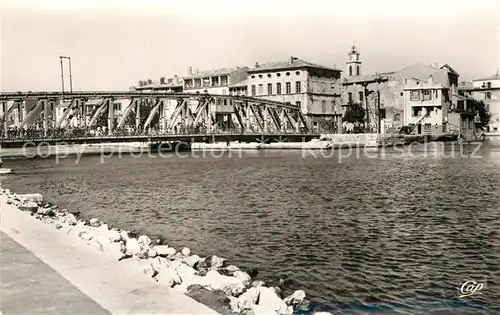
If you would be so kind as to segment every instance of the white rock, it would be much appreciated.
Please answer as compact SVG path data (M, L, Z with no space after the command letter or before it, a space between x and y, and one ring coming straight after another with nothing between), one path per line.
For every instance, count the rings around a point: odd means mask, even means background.
M93 218L89 220L89 225L94 227L98 227L100 224L99 220L95 218Z
M284 302L289 305L295 305L301 302L305 299L306 295L304 291L302 290L296 290L293 294L289 296L284 299Z
M122 230L120 233L122 239L126 241L128 238L129 240L129 231Z
M203 286L207 285L207 279L206 277L202 277L196 274L196 270L191 267L190 267L179 261L174 261L173 260L172 265L179 276L181 281L181 283L187 287L194 284L198 284Z
M252 282L252 287L260 287L265 285L264 281L258 280Z
M187 257L182 260L185 264L191 267L194 267L196 264L200 259L201 258L197 255L194 255Z
M16 196L20 199L19 200L31 201L36 202L41 202L43 201L43 197L42 195L38 193L33 193L35 194L24 194L18 195Z
M155 279L161 284L165 285L170 288L182 283L181 277L179 275L174 268L163 267L165 268L160 268L158 275L156 275ZM186 285L186 289L187 291L187 287Z
M169 257L169 258L174 256L176 252L175 248L169 247L166 245L155 245L157 246L153 246L153 248L157 253L160 256L165 257Z
M147 253L147 257L149 258L153 258L157 256L157 252L153 249L152 248L148 248Z
M42 215L52 215L54 214L53 210L49 207L41 208L40 206L37 211L37 214Z
M107 224L100 224L97 229L98 231L102 232L107 233L109 232L109 228Z
M253 306L254 315L273 314L277 313L285 315L292 315L293 309L291 307L291 313L289 308L286 304L276 293L273 289L265 287L259 287L259 301L258 305Z
M236 313L240 313L241 311L240 307L239 306L238 298L231 296L229 296L230 302L230 307L232 311Z
M237 298L238 308L239 310L248 309L253 309L253 307L256 303L259 297L260 293L259 289L254 287L249 289L240 296Z
M225 259L217 256L215 255L213 255L211 259L211 263L210 264L212 269L218 269L222 268L225 261Z
M143 246L147 246L151 245L151 239L146 235L142 235L140 236L139 236L138 240L139 244Z
M187 257L188 256L191 254L191 250L189 248L185 247L184 247L181 252L182 254L183 255Z
M136 239L132 238L128 238L125 245L126 247L126 252L124 252L128 255L136 255L140 253L141 249L139 242Z
M126 250L124 243L120 242L116 242L114 243L109 243L103 246L104 252L108 253L114 257L116 259L120 259L118 258L122 257Z
M219 274L216 270L211 270L205 275L206 282L212 289L217 290L217 289L222 290L225 294L230 295L237 296L245 291L245 285L241 279L234 277L227 276Z
M228 272L233 273L240 270L237 266L231 265L229 266L228 266L225 268Z
M162 269L167 268L170 266L170 261L162 257L158 257L157 255L157 257L149 259L150 263L154 266L154 268L160 272Z
M64 216L64 221L70 225L74 226L74 224L75 226L78 222L76 218L73 214L70 213Z
M27 211L34 212L38 210L38 205L36 202L30 201L22 201L17 207L22 211Z
M109 240L112 242L119 242L122 238L119 232L114 229L112 229L108 232L109 238Z
M245 286L250 286L251 280L250 274L249 276L248 273L241 271L238 270L233 273L233 276L241 280Z

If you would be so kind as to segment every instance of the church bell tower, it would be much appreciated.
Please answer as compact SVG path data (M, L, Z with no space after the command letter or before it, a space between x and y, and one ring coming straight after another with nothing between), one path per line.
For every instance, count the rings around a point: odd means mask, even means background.
M346 71L345 73L346 77L358 76L361 75L361 62L359 56L361 55L354 44L348 54L348 60L346 63Z

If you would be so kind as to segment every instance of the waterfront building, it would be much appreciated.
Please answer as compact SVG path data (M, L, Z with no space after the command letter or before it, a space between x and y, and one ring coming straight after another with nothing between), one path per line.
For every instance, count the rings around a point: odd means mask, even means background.
M490 123L486 130L489 132L500 132L500 74L498 70L495 75L474 80L470 83L464 83L460 88L463 94L484 102L487 106L491 114Z
M404 126L414 125L417 133L421 132L443 130L443 121L446 126L450 112L459 110L458 80L459 74L448 64L440 65L431 65L415 64L397 71L371 74L367 75L362 75L362 63L359 52L355 46L349 51L346 65L346 75L342 82L342 98L341 102L345 112L346 107L354 103L359 103L365 108L367 124L373 130L378 130L379 119L382 126L381 130L388 132L393 132ZM417 121L415 115L427 113L432 107L434 111L431 118L427 117ZM429 129L428 123L432 123L434 127ZM411 94L410 90L419 91ZM422 96L417 99L417 94ZM435 127L437 122L440 127ZM449 130L448 125L444 129ZM442 96L437 97L436 93ZM428 95L432 91L432 96ZM425 107L425 111L421 110Z
M200 72L199 70L193 71L192 67L190 67L187 76L183 77L183 89L184 93L204 93L222 95L230 95L229 90L230 86L246 80L247 76L248 67L241 67L214 69Z
M295 57L291 57L287 60L262 64L256 63L254 67L248 71L248 78L246 82L246 92L243 86L233 85L231 89L235 93L244 93L249 96L292 104L300 108L312 130L319 131L332 131L337 128L342 114L339 106L340 98L340 84L341 70L311 63Z
M170 93L183 93L183 80L176 75L172 78L168 78L162 77L158 81L154 81L149 79L144 81L139 81L137 86L131 87L130 90L141 91L147 92L148 91L164 91Z

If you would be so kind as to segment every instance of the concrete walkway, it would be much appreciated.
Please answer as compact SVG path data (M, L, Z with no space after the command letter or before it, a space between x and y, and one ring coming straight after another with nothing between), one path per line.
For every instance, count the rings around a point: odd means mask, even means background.
M0 264L2 278L0 308L5 315L14 314L52 314L56 315L65 314L109 314L109 313L41 260L2 232L0 232L2 257Z
M35 219L27 213L7 204L5 196L0 196L0 228L2 232L2 288L0 310L4 315L17 314L195 314L218 314L217 312L172 289L164 287L145 275L136 261L128 260L119 262L114 258L90 246L74 235L69 235L62 230L58 230Z

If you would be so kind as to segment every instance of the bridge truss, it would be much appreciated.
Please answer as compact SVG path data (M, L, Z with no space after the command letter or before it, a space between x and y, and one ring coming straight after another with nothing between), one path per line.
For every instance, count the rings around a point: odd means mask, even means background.
M54 130L77 129L102 129L105 135L112 135L121 132L125 129L132 130L137 134L146 134L152 131L162 134L174 134L182 132L207 133L226 130L236 131L243 134L278 133L303 133L309 131L306 121L298 106L290 104L243 96L152 92L74 92L70 93L52 92L20 92L16 93L0 93L0 120L3 124L4 138L9 136L9 131L32 129L40 130L46 135Z

